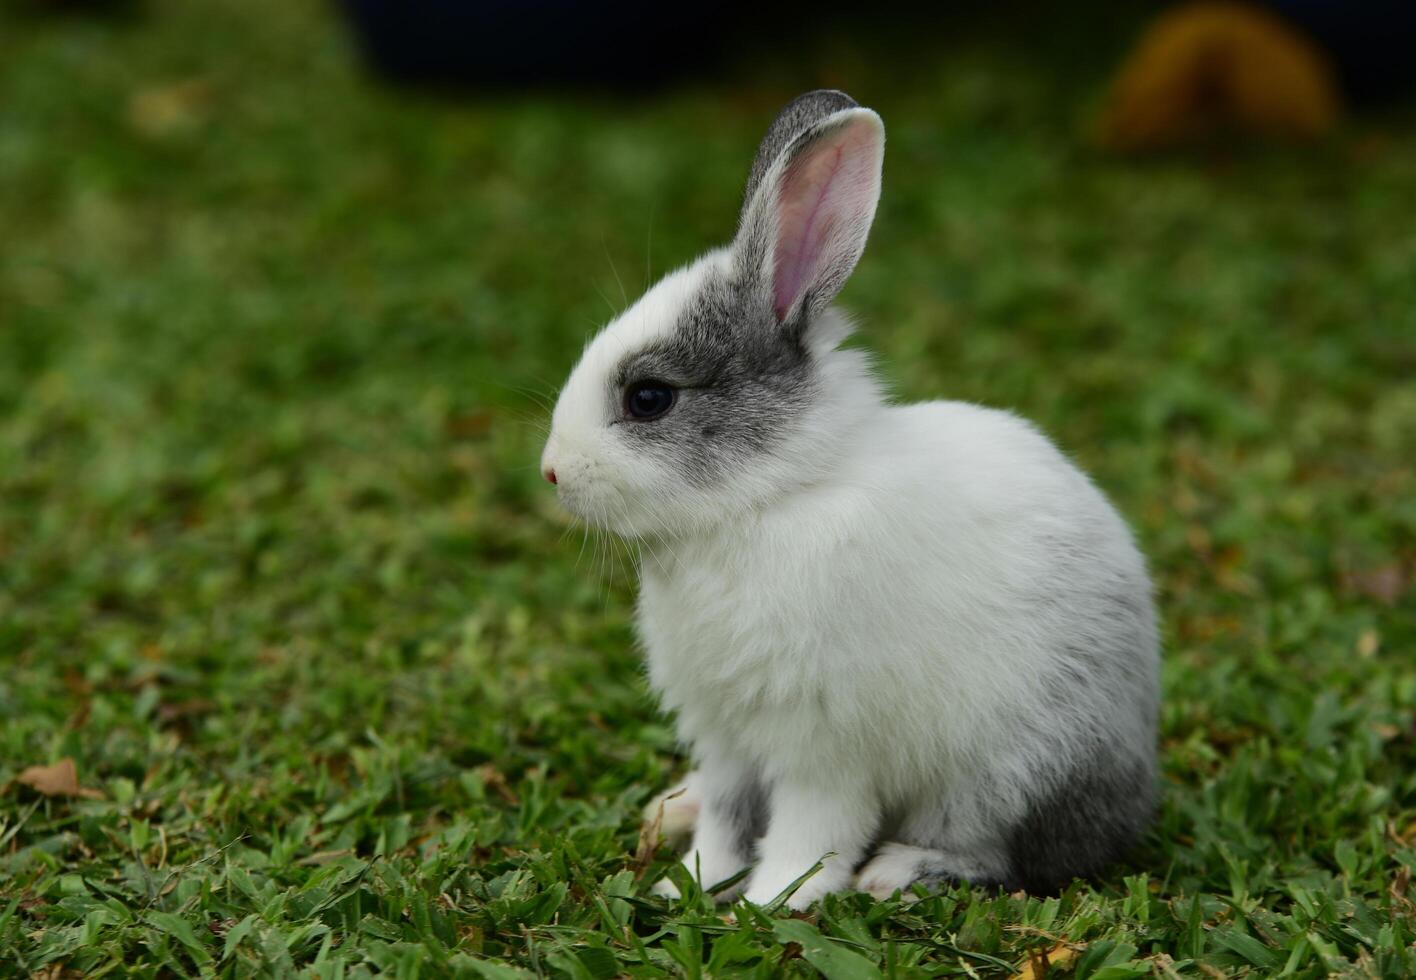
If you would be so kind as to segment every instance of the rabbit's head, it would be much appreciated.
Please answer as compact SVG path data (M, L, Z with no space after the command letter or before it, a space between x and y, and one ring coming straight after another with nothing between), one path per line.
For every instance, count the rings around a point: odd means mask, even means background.
M831 467L834 446L880 399L860 353L835 349L849 331L844 317L828 308L863 252L879 196L884 136L880 117L837 91L817 91L797 98L772 123L751 168L735 240L663 279L591 341L560 394L541 466L567 508L585 521L631 536L670 536L728 521L820 478Z

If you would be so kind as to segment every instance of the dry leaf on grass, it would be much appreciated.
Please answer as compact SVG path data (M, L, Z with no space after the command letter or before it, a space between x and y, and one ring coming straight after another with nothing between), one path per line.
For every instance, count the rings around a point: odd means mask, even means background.
M490 412L483 410L452 415L444 420L444 432L450 438L460 440L484 438L492 432L495 424L495 416Z
M1381 644L1381 637L1379 632L1373 629L1367 629L1360 634L1357 641L1356 650L1357 655L1364 659L1369 659L1377 653Z
M1375 599L1384 605L1393 606L1403 597L1411 583L1403 564L1391 563L1376 568L1355 570L1349 572L1344 575L1344 585L1349 591L1365 598Z
M128 121L133 128L143 135L151 137L163 137L178 131L194 128L207 120L211 113L212 87L209 79L198 77L181 81L144 88L133 93L128 102Z
M482 781L485 788L489 789L496 793L502 800L511 805L516 806L520 804L519 797L511 787L505 776L492 763L485 763L477 768L476 773Z
M658 848L665 843L676 845L684 844L692 832L697 814L696 803L692 808L692 815L685 820L682 807L675 807L674 812L666 815L666 806L688 793L688 785L681 785L672 790L660 795L646 808L633 863L637 878L651 863Z
M82 787L79 783L75 764L73 758L64 758L51 765L45 766L31 766L22 771L16 778L17 782L47 796L68 797L94 799L104 799L103 794L96 790Z
M298 866L321 866L355 853L354 849L350 848L317 852L303 858L296 862Z
M1388 887L1388 893L1394 907L1406 910L1416 910L1416 905L1407 895L1410 884L1410 870L1404 866L1400 866Z
M1028 961L1019 972L1015 974L1012 980L1041 980L1048 975L1051 967L1061 967L1072 962L1077 957L1077 949L1065 943L1059 943L1048 951L1031 955Z
M635 876L637 880L652 862L661 839L664 805L668 802L668 798L659 801L653 815L641 823L640 831L635 854L630 865L635 869Z

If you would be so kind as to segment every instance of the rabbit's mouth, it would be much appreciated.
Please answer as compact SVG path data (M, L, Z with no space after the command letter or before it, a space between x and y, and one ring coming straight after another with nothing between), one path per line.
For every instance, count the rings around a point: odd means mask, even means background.
M549 468L556 473L555 488L559 504L566 512L588 527L627 536L633 533L627 531L628 517L624 495L606 481L596 478L593 465L578 465L570 460Z
M557 494L561 507L588 528L632 541L678 537L682 532L682 517L675 514L673 506L654 506L669 502L653 495L642 497L608 483L596 480L573 480L558 471Z

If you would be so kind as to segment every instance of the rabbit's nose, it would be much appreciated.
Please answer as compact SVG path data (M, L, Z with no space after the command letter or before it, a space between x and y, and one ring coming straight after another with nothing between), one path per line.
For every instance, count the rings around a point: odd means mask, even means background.
M543 475L546 480L553 485L557 484L558 480L554 468L548 467L543 471Z

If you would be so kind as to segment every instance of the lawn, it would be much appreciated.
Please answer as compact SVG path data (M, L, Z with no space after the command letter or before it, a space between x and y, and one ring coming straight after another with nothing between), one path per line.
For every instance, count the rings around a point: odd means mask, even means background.
M369 80L325 4L163 0L138 17L0 14L0 975L528 976L1041 976L1093 977L1416 975L1416 421L1416 112L1387 108L1310 147L1234 147L1141 161L1090 150L1085 128L1127 24L1060 25L1030 50L974 14L906 58L882 42L825 33L783 60L748 57L656 96L530 94L468 97L398 91ZM1014 408L1039 422L1113 495L1152 561L1165 628L1164 809L1146 845L1102 879L1048 898L960 887L910 903L843 894L801 918L740 906L733 921L695 895L671 905L646 893L673 855L638 844L638 810L685 765L644 683L630 625L634 578L628 547L581 539L536 473L546 402L592 332L658 273L727 238L755 142L779 103L817 84L842 85L883 113L889 136L883 205L862 266L843 296L899 398L954 397ZM23 769L72 758L85 794L44 795L17 780Z

